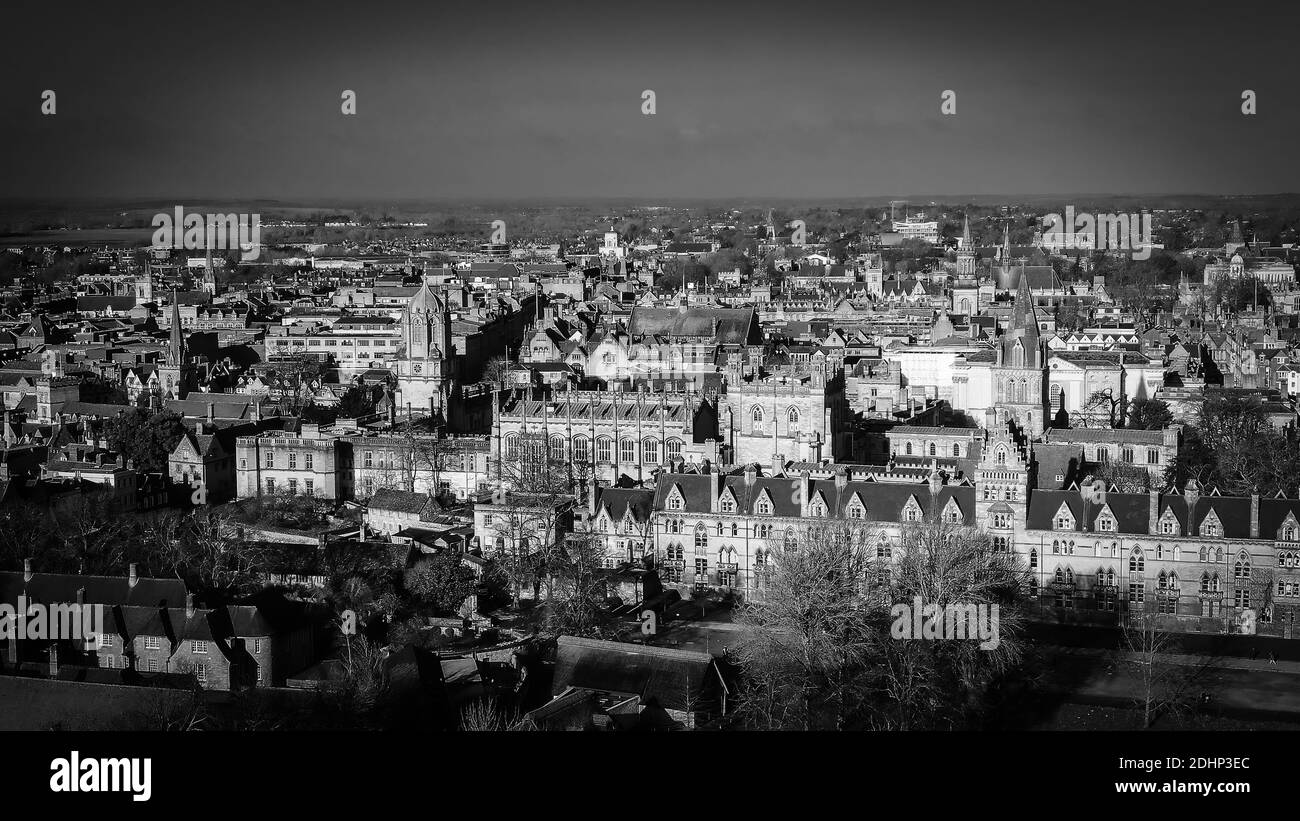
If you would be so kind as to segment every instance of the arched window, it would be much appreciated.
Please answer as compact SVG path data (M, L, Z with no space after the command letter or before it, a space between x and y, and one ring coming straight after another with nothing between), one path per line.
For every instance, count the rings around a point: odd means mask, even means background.
M636 463L636 442L631 438L621 439L619 447L620 452L619 457L620 462L627 463Z
M519 436L516 434L511 434L506 437L506 459L512 461L517 461L519 458Z
M937 455L936 443L932 442L928 446L929 456L933 457Z
M579 435L574 438L573 443L573 459L575 463L585 463L590 460L589 441L585 436Z
M672 461L682 457L683 445L682 441L678 439L669 439L666 443L666 453L668 461Z
M697 552L701 552L702 550L707 548L708 538L707 529L703 523L698 523L695 530L694 542Z
M954 458L961 458L961 447L959 443L955 443L953 446L953 452L952 454Z
M799 429L800 419L800 413L797 408L791 407L788 412L788 420L789 426L792 431L796 431Z
M1029 569L1036 569L1038 565L1038 555L1036 550L1031 550L1029 557Z
M796 531L792 528L786 528L784 535L784 549L787 551L793 551L797 549L798 543L798 539Z
M656 465L660 463L660 444L658 440L654 438L647 438L642 441L642 463L645 465Z
M1064 406L1061 404L1062 390L1060 384L1052 384L1050 388L1050 399L1052 408L1058 410Z
M1249 579L1251 574L1250 558L1246 553L1241 553L1234 565L1234 577L1238 579Z
M1143 552L1136 547L1132 552L1130 558L1130 572L1143 572L1144 568L1145 560Z
M613 446L612 439L608 437L598 437L596 444L596 460L602 462L611 462L613 458Z
M913 455L913 449L911 441L905 443L905 451L904 449L905 455L909 456Z
M1219 563L1223 562L1223 552L1221 548L1215 550L1215 562Z
M564 443L563 437L556 435L549 438L549 458L553 461L562 462L566 461Z
M1202 547L1199 552L1199 561L1203 563L1207 561L1207 549L1204 547Z
M1209 574L1203 572L1201 580L1201 587L1200 585L1201 592L1211 592L1211 582Z
M763 430L764 416L761 406L754 405L751 410L751 414L752 426L755 431Z

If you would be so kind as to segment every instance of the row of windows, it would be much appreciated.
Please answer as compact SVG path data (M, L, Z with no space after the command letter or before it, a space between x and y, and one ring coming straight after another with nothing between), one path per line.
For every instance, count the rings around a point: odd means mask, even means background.
M314 479L305 479L302 485L303 491L303 495L310 496L315 496ZM297 495L299 490L299 481L295 478L291 478L286 481L286 488L288 492L293 495ZM268 494L275 494L277 487L277 481L273 478L266 478L264 481L265 492ZM366 482L372 482L368 478Z
M285 460L288 470L298 470L298 454L290 451ZM274 452L269 450L265 453L264 462L265 468L272 469L276 468ZM314 455L306 452L303 456L303 469L308 470L314 470ZM240 459L240 469L246 469L246 460Z
M507 459L513 461L523 458L533 461L541 461L544 457L556 461L569 461L565 451L565 439L561 436L551 436L544 451L540 442L527 442L522 448L519 434L509 434L505 442L505 454ZM648 437L640 441L640 461L644 464L661 464L661 459L661 441L656 438ZM590 462L592 454L589 438L575 435L572 442L572 460L581 463ZM597 462L613 462L614 440L609 437L598 437L595 442L594 456ZM618 441L619 462L632 463L637 462L638 444L635 439L625 438ZM667 462L681 458L684 445L680 439L668 439L662 446Z
M951 450L952 457L957 458L961 458L962 452L960 443L954 443ZM939 455L937 444L931 441L928 445L928 455L933 457ZM913 443L909 441L904 443L904 454L909 456L914 455Z

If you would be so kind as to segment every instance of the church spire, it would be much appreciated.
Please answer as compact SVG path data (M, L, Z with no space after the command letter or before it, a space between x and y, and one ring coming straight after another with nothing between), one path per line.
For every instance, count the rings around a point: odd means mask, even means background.
M1002 261L1003 265L1010 265L1011 257L1011 249L1009 241L1009 224L1004 226L1004 238L1002 250Z
M168 348L168 356L170 364L179 365L183 363L185 351L177 298L177 292L173 288L171 303L171 321L170 336Z
M969 249L972 244L969 221L969 214L966 214L964 218L964 224L962 238L962 249Z

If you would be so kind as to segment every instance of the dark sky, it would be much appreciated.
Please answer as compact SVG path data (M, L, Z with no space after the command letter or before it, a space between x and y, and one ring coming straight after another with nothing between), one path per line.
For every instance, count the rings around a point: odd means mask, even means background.
M1291 161L1300 119L1294 3L1217 4L1012 2L676 3L466 2L153 2L73 4L6 2L0 71L0 194L11 197L185 197L244 198L875 197L900 194L1253 193L1300 191L1300 166ZM1258 115L1240 114L1242 89L1258 92ZM340 114L342 89L358 92L357 116ZM41 90L57 91L57 115L40 115ZM957 92L957 114L940 116L940 93ZM642 90L657 92L657 114L641 115Z

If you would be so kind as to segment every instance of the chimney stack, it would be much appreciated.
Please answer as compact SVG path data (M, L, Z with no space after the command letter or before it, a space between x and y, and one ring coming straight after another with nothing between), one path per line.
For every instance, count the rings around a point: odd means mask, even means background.
M59 669L58 652L58 646L56 643L49 646L49 678L57 678Z
M809 495L811 490L810 473L805 469L801 474L800 481L800 517L808 517Z
M756 481L757 475L757 465L754 463L750 463L746 465L744 472L745 484L747 489L752 488Z
M128 571L128 584L130 588L134 588L138 582L137 567L137 563L130 563Z
M33 577L32 559L29 558L24 560L24 582L29 583Z
M1259 507L1260 497L1257 492L1253 492L1250 497L1251 501L1250 516L1250 538L1259 538L1260 534L1260 512Z
M76 602L79 606L85 604L85 587L83 586L77 589L76 596Z
M1188 514L1188 518L1187 535L1194 536L1199 534L1199 526L1196 517L1196 505L1199 498L1199 484L1195 478L1190 478L1185 485L1184 492Z
M1149 489L1149 509L1148 532L1151 536L1158 534L1159 510L1159 492L1156 488Z
M708 475L709 479L710 497L710 511L714 513L719 513L720 486L724 476L721 471L714 466L710 465Z
M187 593L185 603L186 619L193 619L195 612L195 599L193 593Z

